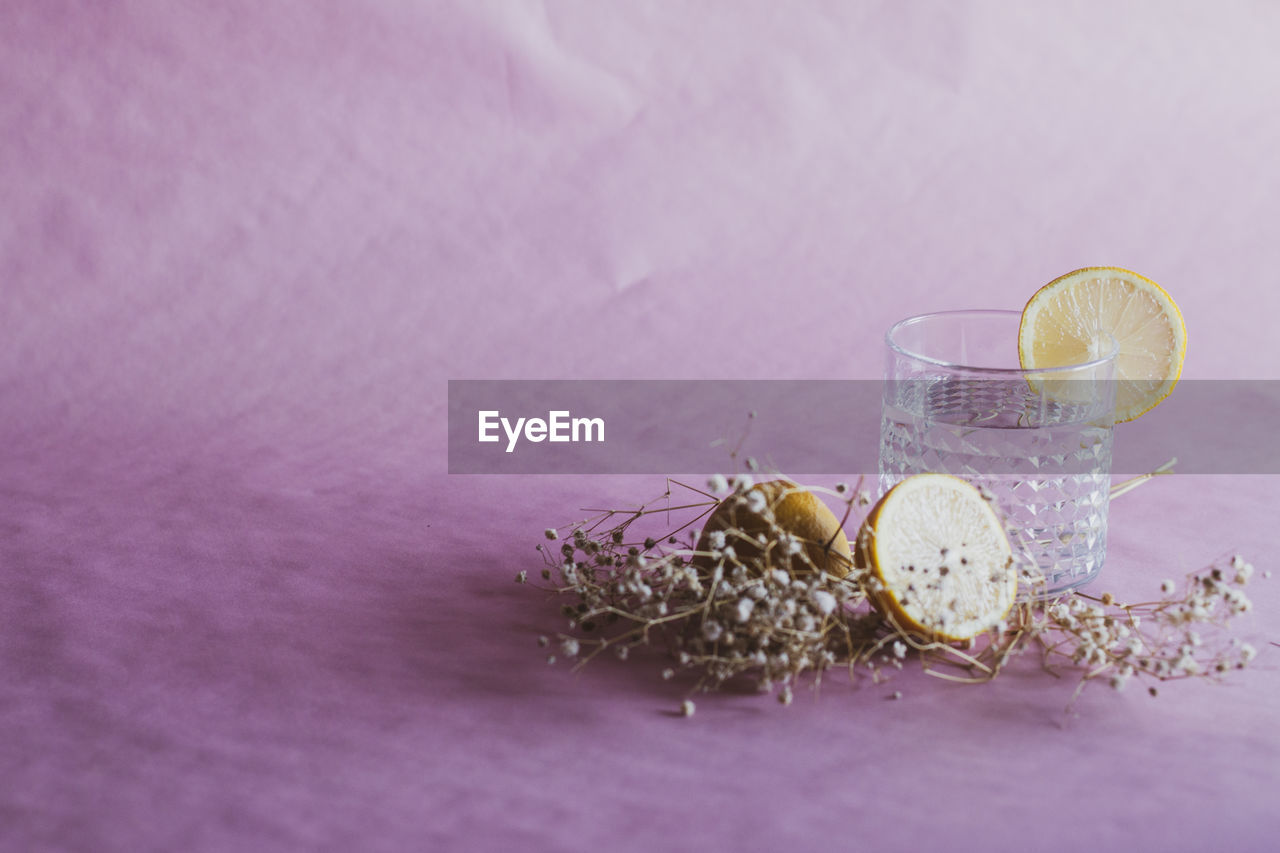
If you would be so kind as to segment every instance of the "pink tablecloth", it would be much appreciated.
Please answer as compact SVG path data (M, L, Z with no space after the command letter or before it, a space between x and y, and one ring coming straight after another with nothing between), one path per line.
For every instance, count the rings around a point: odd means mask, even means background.
M998 3L340 3L76 4L19 0L0 7L0 849L12 850L805 849L1269 850L1278 829L1280 579L1258 582L1240 630L1262 653L1224 687L1184 682L1147 694L1093 689L1064 717L1071 686L1027 669L984 688L955 687L907 673L885 687L831 680L787 709L754 694L702 696L692 720L673 715L689 683L659 679L660 658L597 663L578 675L545 664L533 638L557 627L556 603L513 583L544 526L574 519L580 506L639 501L661 489L660 478L451 477L443 473L447 378L874 378L883 328L908 312L959 307L1019 307L1034 287L1073 267L1106 262L1145 271L1176 295L1191 332L1188 378L1280 378L1275 334L1280 117L1273 108L1280 12L1267 5L1160 3L1046 5L1018 12ZM1132 597L1236 550L1269 569L1279 544L1275 477L1175 476L1149 484L1114 504L1105 586Z

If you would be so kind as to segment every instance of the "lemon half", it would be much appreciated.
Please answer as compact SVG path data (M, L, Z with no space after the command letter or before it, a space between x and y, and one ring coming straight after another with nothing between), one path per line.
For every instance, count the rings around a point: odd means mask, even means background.
M1017 577L1008 538L996 513L974 486L952 475L928 473L912 476L893 487L879 501L863 523L855 544L858 565L870 570L875 580L870 595L873 605L903 629L930 639L948 642L967 640L997 625L1009 611L1017 594Z
M741 496L732 495L722 501L707 521L696 547L697 552L711 552L710 535L717 531L726 531L726 544L733 547L739 560L760 566L780 558L781 552L767 556L766 552L776 548L780 533L790 534L801 547L814 567L832 576L843 577L848 574L853 564L850 546L839 520L826 504L808 489L784 479L779 479L755 484L749 491L759 493L764 499L762 512L753 512ZM709 565L710 561L704 557L694 562ZM797 559L793 568L802 567ZM764 545L758 539L764 536ZM780 560L790 565L790 560Z

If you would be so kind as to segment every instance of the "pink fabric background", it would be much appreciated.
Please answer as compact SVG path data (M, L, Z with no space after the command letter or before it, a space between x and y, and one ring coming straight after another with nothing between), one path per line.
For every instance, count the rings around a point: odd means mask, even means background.
M554 604L512 583L545 525L573 520L580 506L643 500L662 488L653 478L451 478L443 473L447 378L875 378L882 329L910 312L961 307L1019 307L1035 287L1077 266L1114 263L1147 273L1175 294L1191 330L1187 378L1280 378L1276 340L1280 9L1269 3L839 3L355 2L89 3L17 0L0 6L0 848L13 850L806 849L1269 850L1277 831L1280 687L1275 668L1280 579L1258 585L1244 629L1263 654L1228 686L1170 685L1156 701L1139 691L1088 691L1073 721L1060 713L1071 687L1028 671L986 688L955 688L907 674L886 688L829 683L786 710L754 694L701 697L693 720L671 716L688 684L658 680L659 660L593 665L578 677L544 664L532 638L559 626ZM1275 478L1169 477L1116 502L1104 585L1132 598L1236 549L1267 569L1277 551Z

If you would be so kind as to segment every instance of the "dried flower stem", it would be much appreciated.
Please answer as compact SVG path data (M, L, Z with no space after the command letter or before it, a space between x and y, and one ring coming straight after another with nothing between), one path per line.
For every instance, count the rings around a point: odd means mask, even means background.
M1173 469L1177 462L1177 458L1175 457L1150 472L1134 477L1111 486L1109 496L1109 500L1114 500L1134 489L1156 476L1173 473Z

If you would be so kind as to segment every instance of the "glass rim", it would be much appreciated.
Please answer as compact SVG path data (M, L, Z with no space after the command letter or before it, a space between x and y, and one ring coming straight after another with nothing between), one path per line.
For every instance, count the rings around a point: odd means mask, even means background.
M1038 368L1008 367L984 367L930 357L907 349L894 340L895 334L906 328L939 318L988 317L1000 316L1020 319L1022 311L1007 309L959 309L924 313L908 317L893 324L885 334L885 342L890 350L909 359L945 368L997 375L1015 375L1019 376L1053 374L1099 367L1114 362L1119 352L1118 341L1108 333L1111 343L1110 351L1098 358L1072 364Z

